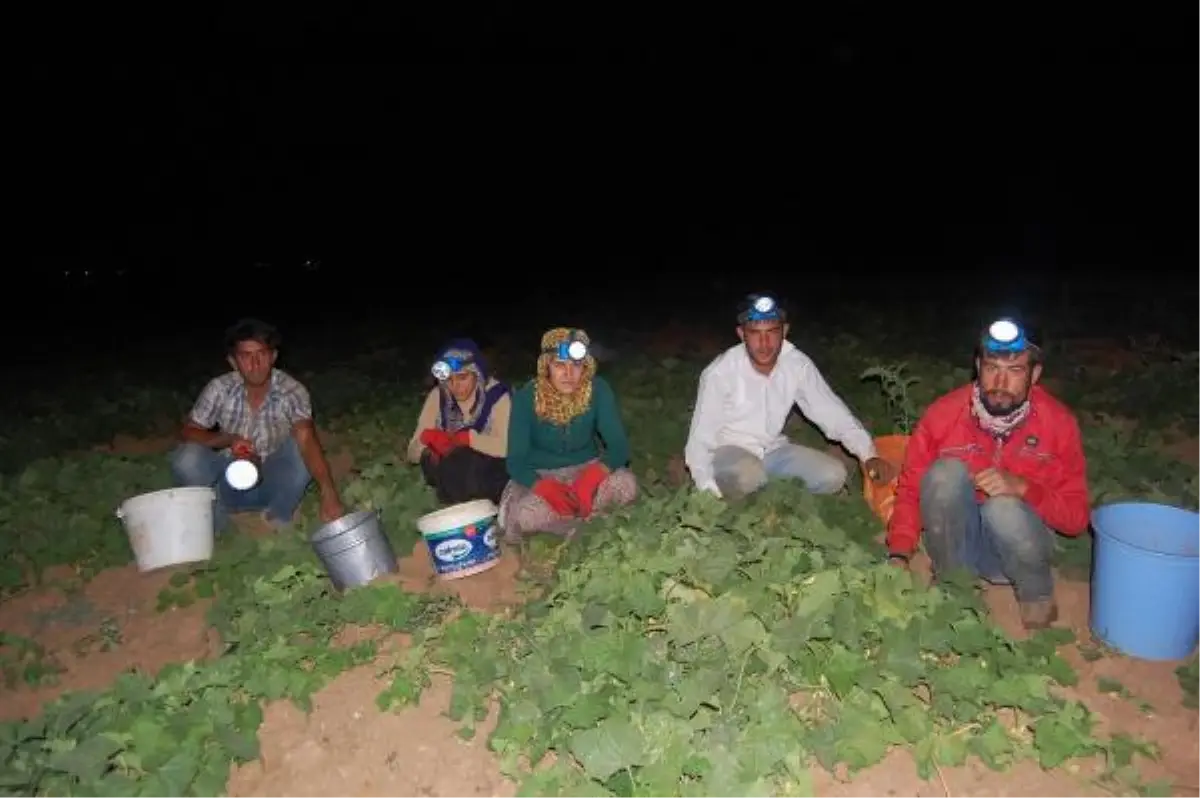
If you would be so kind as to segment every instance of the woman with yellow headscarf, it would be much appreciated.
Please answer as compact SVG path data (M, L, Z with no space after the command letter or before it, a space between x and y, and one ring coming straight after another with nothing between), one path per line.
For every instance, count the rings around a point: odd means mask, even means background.
M596 362L588 350L591 341L582 329L556 328L543 334L535 379L513 394L508 436L507 467L510 480L501 499L498 523L511 540L538 531L567 534L580 522L606 507L628 504L637 497L637 481L628 467L630 456L628 440L613 389L603 377L596 375Z

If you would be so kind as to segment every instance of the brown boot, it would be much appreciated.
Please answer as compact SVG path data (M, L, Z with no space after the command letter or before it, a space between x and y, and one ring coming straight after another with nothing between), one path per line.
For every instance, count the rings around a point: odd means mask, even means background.
M1035 630L1048 628L1058 617L1057 606L1053 598L1044 600L1020 603L1020 616L1026 630Z

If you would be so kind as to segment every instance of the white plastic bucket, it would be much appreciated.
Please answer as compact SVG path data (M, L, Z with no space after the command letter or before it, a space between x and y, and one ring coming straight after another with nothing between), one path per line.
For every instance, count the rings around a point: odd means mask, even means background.
M461 578L490 569L498 563L500 555L495 524L498 507L487 498L458 504L424 515L417 520L417 525L427 545L436 572L441 579L446 580Z
M123 521L139 570L144 572L179 564L211 560L214 546L214 511L215 491L208 487L178 487L139 495L123 501L115 515Z

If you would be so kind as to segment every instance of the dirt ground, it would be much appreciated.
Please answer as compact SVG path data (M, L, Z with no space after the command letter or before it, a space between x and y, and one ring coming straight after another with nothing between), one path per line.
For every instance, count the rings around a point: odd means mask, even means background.
M130 669L153 674L169 663L212 657L221 651L219 637L204 618L209 601L199 600L185 608L157 609L159 591L168 586L171 569L141 575L134 564L101 572L82 586L69 569L55 569L41 586L0 603L0 630L37 641L44 649L44 657L56 662L63 670L51 683L33 687L26 685L0 691L0 719L11 720L35 715L41 706L66 691L103 689L121 673Z
M514 796L516 787L501 774L487 747L487 738L496 724L496 707L469 742L456 735L458 724L446 718L452 683L445 675L434 675L418 705L398 711L382 712L375 707L375 697L388 682L378 674L379 665L368 665L343 673L314 697L314 711L308 716L287 701L276 702L266 709L260 734L261 760L234 768L226 788L229 796L349 795L480 796Z

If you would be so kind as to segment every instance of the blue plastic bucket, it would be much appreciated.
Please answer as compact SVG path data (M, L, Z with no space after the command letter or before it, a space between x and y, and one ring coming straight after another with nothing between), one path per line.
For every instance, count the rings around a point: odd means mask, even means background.
M441 579L461 578L487 570L497 565L500 555L495 524L498 509L492 501L484 499L457 504L422 516L416 522L427 545L436 572Z
M1200 632L1200 514L1171 506L1145 502L1124 502L1100 507L1092 512L1092 524L1095 534L1091 588L1091 633L1124 654L1148 660L1172 660L1186 658L1197 645Z

